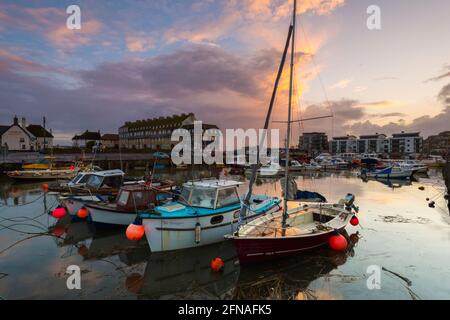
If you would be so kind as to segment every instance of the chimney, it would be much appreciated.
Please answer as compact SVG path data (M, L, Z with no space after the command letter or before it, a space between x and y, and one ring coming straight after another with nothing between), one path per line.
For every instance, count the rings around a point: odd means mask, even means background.
M16 114L13 119L13 123L14 125L18 125L18 119Z
M27 118L23 117L21 119L21 126L22 128L26 128L26 119Z

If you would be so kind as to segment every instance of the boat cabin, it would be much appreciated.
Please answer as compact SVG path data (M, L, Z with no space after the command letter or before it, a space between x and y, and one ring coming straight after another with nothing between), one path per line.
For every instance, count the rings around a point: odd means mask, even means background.
M117 209L133 212L137 210L146 210L152 207L157 205L157 201L156 191L147 187L143 185L128 185L121 188L118 194L116 204Z
M85 183L87 187L95 189L112 188L119 188L122 186L124 178L124 172L120 170L105 170L107 171L91 172Z
M204 181L197 181L185 183L179 196L178 200L180 203L188 206L212 209L216 209L232 205L239 204L240 200L238 192L238 186L242 184L241 182L226 180L206 180Z

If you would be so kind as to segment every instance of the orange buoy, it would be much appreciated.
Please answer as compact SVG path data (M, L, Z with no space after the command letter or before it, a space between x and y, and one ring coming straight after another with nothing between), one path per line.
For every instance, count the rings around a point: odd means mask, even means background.
M357 215L353 215L353 216L350 221L350 224L353 226L357 226L359 223L359 219L355 216Z
M88 209L83 206L83 207L78 210L77 215L78 217L83 219L87 217L89 214L89 213Z
M215 258L215 259L211 261L211 268L214 272L218 272L223 268L224 264L224 263L222 259L218 257Z
M64 207L58 206L52 212L52 216L57 219L59 219L65 216L66 214L66 209Z
M134 241L140 240L143 236L144 236L145 232L143 225L138 225L134 223L133 223L129 225L126 230L126 235L129 240Z
M44 192L48 192L49 187L47 183L43 183L41 186L41 187Z
M342 235L337 232L335 234L331 235L331 236L329 239L329 244L332 249L338 251L342 251L346 250L348 244L346 238Z
M81 256L85 258L88 257L89 253L89 249L84 245L81 245L78 249L78 254Z

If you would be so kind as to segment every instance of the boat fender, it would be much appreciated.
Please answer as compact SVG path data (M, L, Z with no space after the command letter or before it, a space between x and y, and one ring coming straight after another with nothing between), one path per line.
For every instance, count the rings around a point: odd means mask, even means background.
M200 243L201 239L201 225L198 221L195 226L195 243L198 244Z

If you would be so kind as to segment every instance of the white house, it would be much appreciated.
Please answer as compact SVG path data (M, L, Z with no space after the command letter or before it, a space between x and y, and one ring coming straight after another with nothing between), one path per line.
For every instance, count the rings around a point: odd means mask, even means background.
M0 126L0 136L1 146L9 150L34 150L35 141L35 137L26 129L27 128L19 123L17 116L15 116L13 120L13 124L9 126ZM22 120L23 124L25 123L24 117Z
M39 150L44 147L44 140L45 142L45 147L49 148L53 146L53 135L48 131L39 125L31 125L27 126L25 118L22 118L20 124L16 115L13 120L13 124L8 126L0 126L0 146L8 150L15 151L28 151Z

